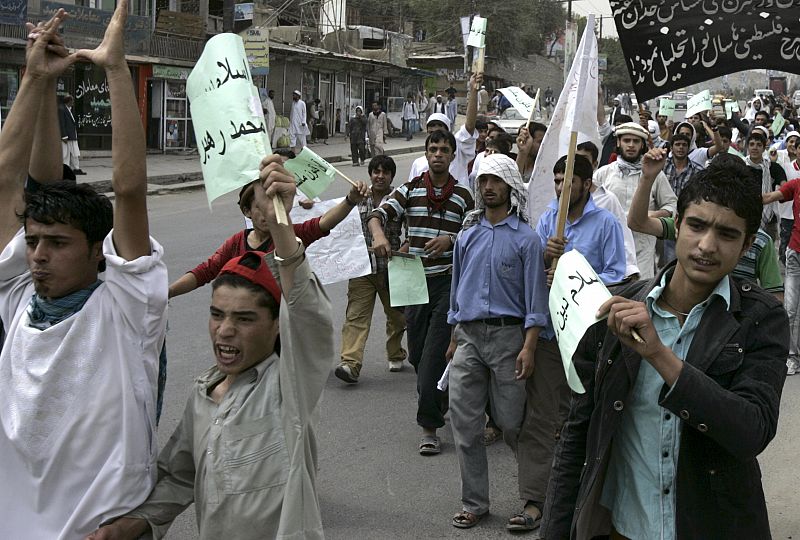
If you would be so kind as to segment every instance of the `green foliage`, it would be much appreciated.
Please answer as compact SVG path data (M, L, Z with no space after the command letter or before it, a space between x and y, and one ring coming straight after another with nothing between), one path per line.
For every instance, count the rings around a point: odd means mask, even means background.
M560 2L552 0L509 0L497 1L475 0L466 3L461 0L442 0L435 2L428 0L408 0L407 18L414 22L416 28L424 28L426 32L426 41L445 43L453 46L456 50L460 50L462 42L459 17L477 13L488 19L487 36L487 55L505 63L515 57L541 52L548 37L557 29L562 27L567 16Z

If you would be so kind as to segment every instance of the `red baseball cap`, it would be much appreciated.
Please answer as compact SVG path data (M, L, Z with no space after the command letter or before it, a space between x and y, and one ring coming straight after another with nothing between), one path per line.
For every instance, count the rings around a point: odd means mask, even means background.
M275 301L280 305L281 297L281 292L278 284L267 264L264 259L265 253L257 251L248 251L240 256L229 260L223 267L218 275L229 274L234 274L242 277L254 284L261 287L272 296Z

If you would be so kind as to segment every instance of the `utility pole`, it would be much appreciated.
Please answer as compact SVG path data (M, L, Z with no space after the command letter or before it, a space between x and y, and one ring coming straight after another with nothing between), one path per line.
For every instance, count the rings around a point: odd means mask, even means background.
M600 16L599 31L599 40L602 40L603 36L603 21L604 17L602 16Z
M567 18L570 22L572 19L572 0L568 0L568 16Z

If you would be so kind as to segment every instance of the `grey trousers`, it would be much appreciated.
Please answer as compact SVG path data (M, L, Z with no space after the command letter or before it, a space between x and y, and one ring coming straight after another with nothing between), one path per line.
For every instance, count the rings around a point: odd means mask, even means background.
M522 500L544 503L550 475L555 447L560 436L561 429L568 415L570 406L570 389L567 383L562 361L556 340L539 339L536 349L533 374L526 380L526 392L527 396L524 421L519 435L517 448L519 495Z
M525 331L522 325L501 327L487 325L481 322L466 322L456 326L454 335L458 346L450 365L449 384L449 401L451 424L460 468L463 510L476 514L486 513L489 509L489 483L486 450L483 441L486 404L490 397L492 416L502 430L504 440L515 450L517 436L522 423L525 405L525 381L515 379L515 369L516 359L523 346Z

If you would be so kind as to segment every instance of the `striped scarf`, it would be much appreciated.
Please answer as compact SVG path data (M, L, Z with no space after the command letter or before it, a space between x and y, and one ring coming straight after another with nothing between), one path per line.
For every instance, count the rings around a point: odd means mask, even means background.
M39 330L44 330L59 323L79 311L85 304L93 292L103 281L97 280L91 285L60 298L48 299L41 297L37 294L32 295L28 308L28 314L30 322L30 326Z

